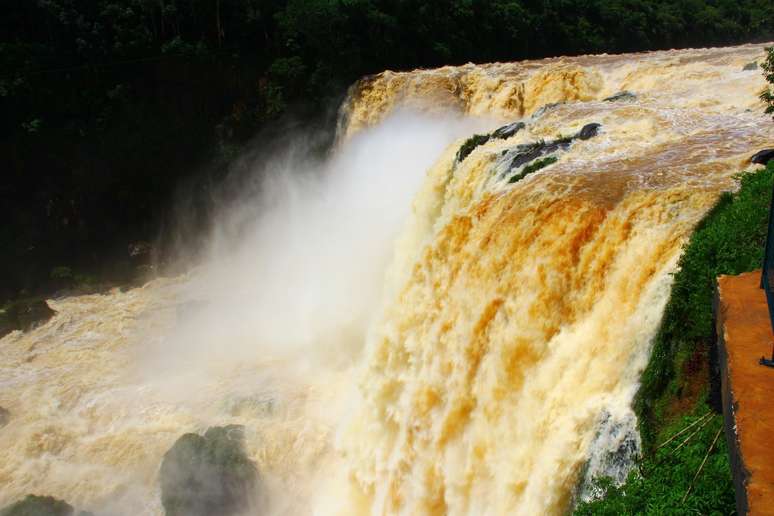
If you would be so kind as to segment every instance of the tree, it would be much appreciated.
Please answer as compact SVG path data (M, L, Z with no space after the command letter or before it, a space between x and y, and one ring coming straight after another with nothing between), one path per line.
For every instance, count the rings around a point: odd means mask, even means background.
M764 71L764 75L768 83L772 84L774 87L774 47L769 47L767 50L767 58L761 66ZM760 97L766 104L766 108L765 112L768 114L774 114L774 91L771 87L767 87L761 94Z

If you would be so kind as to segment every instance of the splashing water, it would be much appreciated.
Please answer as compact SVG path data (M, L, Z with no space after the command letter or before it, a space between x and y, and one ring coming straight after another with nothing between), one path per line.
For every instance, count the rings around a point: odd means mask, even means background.
M231 206L213 235L211 260L185 277L156 280L137 290L51 300L57 315L41 328L1 338L0 404L11 412L11 421L0 429L0 507L30 493L55 495L79 507L114 514L161 514L157 477L162 455L182 433L233 423L245 425L247 451L260 468L274 514L558 514L568 510L580 479L602 472L625 476L625 462L639 447L631 404L669 293L671 275L686 237L754 151L774 143L774 127L762 114L756 95L764 84L758 72L741 71L745 64L764 55L761 46L569 58L382 74L356 84L343 111L340 146L324 165L295 160L276 162L258 195ZM514 183L509 182L507 162L517 145L571 135L590 122L602 124L600 135L556 152L557 162ZM526 128L509 138L488 140L459 163L455 155L466 137L521 119ZM625 89L637 97L609 102L602 100Z

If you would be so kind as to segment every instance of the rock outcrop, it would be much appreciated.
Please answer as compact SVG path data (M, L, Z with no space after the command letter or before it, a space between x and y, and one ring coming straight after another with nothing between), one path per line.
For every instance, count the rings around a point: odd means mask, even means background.
M48 321L56 312L50 308L45 300L39 299L21 300L13 302L2 312L0 312L0 337L9 332L15 330L27 331Z
M624 90L602 100L606 102L631 101L637 100L637 95L629 91Z
M1 510L0 511L0 516L70 516L74 514L74 508L64 501L48 496L29 495L25 498ZM77 516L81 516L82 513Z
M207 430L203 436L192 433L181 436L164 456L160 471L162 502L167 516L203 516L220 515L224 516L242 513L250 509L254 512L258 503L259 475L256 467L245 453L243 443L243 427L235 425L223 427L213 427Z
M751 162L757 164L767 165L770 160L774 159L774 149L765 149L758 152L751 157Z

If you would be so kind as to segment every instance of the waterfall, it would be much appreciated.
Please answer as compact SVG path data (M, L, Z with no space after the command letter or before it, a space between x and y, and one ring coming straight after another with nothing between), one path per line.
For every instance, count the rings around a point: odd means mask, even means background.
M564 514L576 498L594 495L587 483L600 474L623 480L640 446L632 403L670 292L671 278L687 237L722 192L735 188L735 174L748 167L747 157L774 142L774 129L756 98L764 79L743 66L764 54L761 45L724 48L562 58L377 74L355 84L343 108L336 151L326 162L312 161L291 152L275 158L214 225L207 261L183 277L154 280L141 288L50 300L56 315L42 327L0 338L0 405L10 412L9 423L0 429L0 507L30 493L53 495L84 509L112 514L161 514L157 471L164 453L181 434L217 425L243 425L246 451L260 471L270 514Z

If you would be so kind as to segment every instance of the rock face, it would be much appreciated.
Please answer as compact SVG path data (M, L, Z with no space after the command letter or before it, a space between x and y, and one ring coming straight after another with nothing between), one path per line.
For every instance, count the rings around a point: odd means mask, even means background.
M766 149L758 152L751 157L751 162L753 163L766 165L770 161L774 158L774 149Z
M232 425L224 427L212 427L202 436L191 433L181 436L164 456L160 472L162 502L167 516L193 516L230 515L243 512L250 508L254 510L258 500L256 495L259 479L257 469L246 455L243 445L243 430L241 426Z
M584 126L578 134L578 138L582 140L587 140L597 135L601 124L597 123L591 123Z
M28 495L26 498L5 508L0 511L0 516L71 516L74 512L73 507L61 500L48 496L44 496Z
M490 138L490 135L482 135L476 134L466 140L457 152L456 159L458 162L462 162L466 157L472 153L475 148L488 142Z
M629 91L624 90L604 99L605 102L629 101L633 101L637 99L637 95Z
M37 299L35 300L22 300L12 303L4 312L0 313L0 337L9 332L15 330L19 330L26 331L44 323L48 321L56 312L50 308L45 300Z
M525 128L525 124L522 122L515 122L499 128L492 133L492 137L503 139L508 138L516 134L521 130Z

